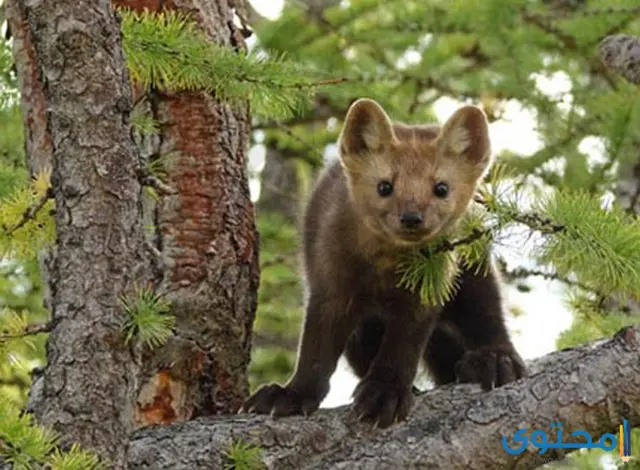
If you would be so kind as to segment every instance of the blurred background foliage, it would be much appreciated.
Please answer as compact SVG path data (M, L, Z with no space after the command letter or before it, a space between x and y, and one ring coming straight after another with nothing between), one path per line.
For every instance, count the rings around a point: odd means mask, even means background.
M564 189L582 189L637 216L640 205L640 87L628 83L600 62L597 45L605 36L617 33L640 35L640 7L635 0L286 0L280 17L272 21L262 16L249 4L243 18L254 31L248 42L253 53L284 57L319 75L334 79L318 87L307 108L296 116L279 119L266 113L254 117L250 157L251 188L256 202L261 248L261 279L250 380L252 388L269 380L285 381L294 365L297 340L303 316L303 286L300 278L298 221L305 201L323 163L336 157L336 141L347 108L353 100L365 96L378 100L394 119L412 123L435 121L437 105L466 103L481 104L493 124L513 118L513 109L530 117L541 144L530 154L503 148L497 158L508 165L528 190L546 193ZM37 258L19 259L0 253L0 400L24 405L30 381L29 371L44 363L44 336L14 337L6 332L18 331L21 325L47 322ZM0 38L0 203L10 198L13 190L27 181L23 139L24 135L9 41ZM573 278L560 280L568 285L574 324L559 337L558 347L566 347L610 335L624 325L635 322L640 309L636 301L598 296L580 289ZM577 452L553 467L593 469L616 464L596 451ZM506 281L526 293L528 278L542 274L553 280L553 272L539 272L530 266L514 267L498 260ZM640 449L640 439L634 431L633 451Z

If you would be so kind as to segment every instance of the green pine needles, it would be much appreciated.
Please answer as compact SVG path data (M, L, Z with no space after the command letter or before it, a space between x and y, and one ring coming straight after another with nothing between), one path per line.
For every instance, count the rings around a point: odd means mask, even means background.
M122 17L123 47L132 79L147 88L151 86L176 90L203 90L215 93L216 98L235 103L248 99L251 103L253 114L274 118L286 118L300 113L310 105L317 85L323 83L332 84L334 80L318 81L318 74L286 59L281 55L271 57L265 54L240 53L231 48L218 45L209 40L186 15L173 11L157 13L149 12L138 13L122 9L120 13Z
M30 414L20 412L18 408L10 405L2 405L0 409L0 464L3 460L7 463L12 464L15 470L33 470L43 468L55 470L106 470L107 465L99 460L97 456L80 448L75 444L67 451L63 452L56 448L59 437L55 432L45 427L37 425Z
M8 196L0 200L0 257L9 255L23 259L32 257L55 240L55 224L51 215L53 208L53 201L49 196L50 180L50 172L44 170L34 178L30 183L19 186Z
M429 305L442 305L451 299L457 288L455 277L461 266L478 270L488 268L490 243L518 223L541 235L532 254L540 265L550 267L562 279L575 279L576 284L599 296L628 297L640 299L640 218L631 216L615 206L604 209L600 199L583 191L559 190L548 196L538 196L528 211L521 207L522 196L517 191L507 196L503 189L507 176L501 167L495 173L488 185L482 189L482 202L471 206L471 210L450 234L413 253L398 266L401 276L400 285L420 294L423 303ZM486 211L476 209L485 206Z
M545 214L561 227L554 236L546 236L536 255L541 263L552 264L560 274L568 275L574 272L582 283L612 295L631 296L640 300L640 220L635 218L615 207L605 210L601 209L599 200L582 191L571 192L558 191L555 196L539 202L537 211Z
M420 294L422 303L429 305L443 305L451 300L457 289L456 276L460 272L455 251L438 251L438 244L413 253L407 259L402 261L398 267L401 277L399 285Z
M262 470L266 468L262 460L262 450L261 448L242 441L234 441L226 453L228 461L224 466L224 470Z
M400 262L398 269L401 276L399 285L415 292L419 292L423 304L432 306L443 305L452 299L458 288L457 278L461 265L476 272L485 271L488 267L487 256L492 238L492 229L488 227L487 213L480 204L473 202L465 215L448 234L439 237L427 246L413 252Z
M130 342L135 336L144 344L152 348L161 346L172 335L176 317L168 314L172 308L169 301L149 287L140 288L136 285L133 296L122 296L121 301L127 317L123 326L126 337L126 342Z

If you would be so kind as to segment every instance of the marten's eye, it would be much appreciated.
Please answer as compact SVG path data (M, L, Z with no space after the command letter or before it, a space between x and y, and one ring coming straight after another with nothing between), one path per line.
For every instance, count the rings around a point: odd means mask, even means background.
M444 182L439 182L434 186L433 191L434 195L439 198L443 198L447 196L449 191L449 189L448 185Z
M393 184L389 181L385 180L383 180L379 182L377 186L377 190L378 194L382 197L387 197L391 195L393 191Z

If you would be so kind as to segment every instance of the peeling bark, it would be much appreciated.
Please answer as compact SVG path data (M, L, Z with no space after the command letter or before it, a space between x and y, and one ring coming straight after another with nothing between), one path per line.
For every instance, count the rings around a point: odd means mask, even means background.
M229 412L239 408L248 393L247 367L250 359L251 331L256 309L258 280L258 239L245 169L250 121L248 106L230 107L204 92L175 92L153 89L144 97L149 113L160 125L160 135L141 140L142 158L163 161L167 184L176 190L175 194L163 194L157 204L149 198L145 200L146 218L154 227L149 239L159 254L158 290L172 300L172 313L176 318L176 334L161 348L145 352L144 365L135 414L138 425L179 421L205 415ZM233 23L232 0L168 0L163 2L147 0L114 0L113 4L139 11L145 8L155 11L174 9L189 13L212 41L243 51L243 35Z
M37 62L36 51L29 31L28 18L24 2L9 0L6 4L6 18L12 35L13 45L13 54L19 83L21 99L21 108L25 132L25 152L28 157L28 168L32 176L42 170L51 168L52 143L47 121L45 97L41 79L41 72Z
M140 358L134 348L125 345L121 327L124 314L118 297L130 290L134 281L144 281L146 266L140 210L140 187L135 172L135 148L129 136L129 114L132 104L128 75L121 50L119 25L108 1L60 0L13 0L8 3L8 15L15 40L14 53L20 81L27 134L27 147L30 170L35 171L51 163L57 240L48 275L53 327L47 342L47 365L32 389L30 407L39 422L60 432L63 446L75 441L111 462L111 468L124 468L129 434L133 427L132 413Z
M556 434L548 428L551 422L561 420L565 436L578 429L587 430L595 440L606 432L615 433L624 417L633 426L640 424L640 326L623 329L612 339L556 352L529 363L530 377L483 394L475 385L444 386L418 396L408 421L384 430L371 430L365 425L357 424L344 407L319 411L310 418L296 417L275 420L264 416L247 415L204 418L165 427L151 427L135 432L132 439L129 462L129 469L213 470L223 468L231 441L243 441L262 447L262 460L269 469L285 470L320 469L408 469L412 468L456 470L531 469L551 460L563 458L556 450L540 456L531 444L524 453L516 456L507 454L500 443L502 434L511 439L518 428L525 428L530 432L537 429L548 431L552 442Z

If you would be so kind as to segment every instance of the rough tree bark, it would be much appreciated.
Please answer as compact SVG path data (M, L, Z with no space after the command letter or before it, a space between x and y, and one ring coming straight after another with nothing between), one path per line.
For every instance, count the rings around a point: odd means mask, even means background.
M530 469L563 456L550 450L544 455L537 454L538 449L530 445L524 453L516 456L507 454L501 445L501 435L511 438L518 428L547 430L551 442L555 442L555 432L550 431L550 422L562 420L565 437L579 428L588 431L595 441L605 432L615 433L624 417L634 426L640 423L640 327L630 327L620 331L613 339L553 353L529 364L530 377L486 393L473 385L446 386L429 391L417 399L408 421L383 431L371 429L356 422L345 409L321 410L308 419L299 417L275 420L256 415L244 415L201 419L164 427L151 427L137 431L132 438L129 469L213 470L223 468L231 442L242 441L262 447L262 461L268 468L280 470L327 469L401 469L419 468L455 470ZM519 445L508 440L514 448Z
M30 405L39 422L60 431L64 444L77 442L111 461L113 468L124 468L129 434L133 426L132 414L139 364L137 349L126 345L120 329L124 315L118 297L129 291L134 281L144 280L146 265L142 225L140 221L140 185L135 173L135 149L129 135L128 117L132 104L129 82L120 45L119 25L108 1L64 0L12 0L8 5L7 14L15 40L14 52L21 88L27 132L27 149L32 172L52 163L52 184L56 207L55 220L57 239L48 279L51 294L52 328L47 344L48 365L32 390Z
M156 228L149 238L159 256L157 288L172 301L172 312L176 319L176 334L162 347L146 354L135 414L137 424L168 423L198 416L237 410L248 393L247 367L250 359L251 333L256 307L259 276L257 234L245 167L250 121L248 106L233 108L204 92L173 92L155 89L148 91L135 89L136 102L146 93L140 102L160 125L160 133L141 142L142 159L160 159L166 172L166 181L176 194L162 194L159 203L145 199L146 217ZM212 41L243 51L244 47L241 31L234 25L233 0L113 0L114 5L140 11L146 8L153 11L178 10L189 14Z

